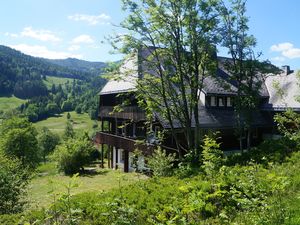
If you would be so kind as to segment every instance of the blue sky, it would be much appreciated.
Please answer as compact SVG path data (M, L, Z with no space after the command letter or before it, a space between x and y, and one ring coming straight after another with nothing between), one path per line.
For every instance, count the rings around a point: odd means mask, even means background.
M1 2L0 15L0 44L10 46L30 55L51 58L62 58L73 57L93 61L108 61L120 59L120 55L110 55L111 47L105 41L105 36L117 32L122 32L112 24L119 24L125 16L121 9L121 0L115 0L9 0ZM298 24L300 21L300 0L248 0L248 11L247 13L250 18L250 33L256 37L258 42L257 50L263 53L261 59L268 59L277 65L291 65L292 69L300 69L300 31ZM219 54L224 55L223 51Z

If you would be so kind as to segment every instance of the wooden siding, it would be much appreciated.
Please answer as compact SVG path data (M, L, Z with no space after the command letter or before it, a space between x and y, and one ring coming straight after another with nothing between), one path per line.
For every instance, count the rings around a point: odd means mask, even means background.
M146 116L145 111L144 111L137 106L133 106L123 107L121 112L113 112L114 108L113 106L100 106L99 111L99 117L114 118L125 119L129 119L135 121L139 121L146 120Z
M152 152L154 148L155 147L151 145L147 145L143 143L138 143L137 140L116 135L104 132L97 132L94 141L97 144L105 144L116 147L117 148L126 150L132 152L136 149L138 149L143 152L144 155L150 155Z

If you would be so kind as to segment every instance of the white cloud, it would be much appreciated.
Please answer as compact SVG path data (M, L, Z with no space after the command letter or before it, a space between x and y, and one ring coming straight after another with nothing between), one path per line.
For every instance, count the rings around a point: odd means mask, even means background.
M48 30L35 30L31 27L25 27L21 33L21 36L24 37L28 37L42 41L58 42L62 40L58 37L52 32Z
M45 58L52 59L59 59L72 58L76 58L81 59L82 57L82 55L78 54L74 54L67 52L61 52L49 50L46 46L34 45L21 44L17 45L12 45L8 47L10 47L20 51L24 53L32 56Z
M67 49L70 51L76 51L80 49L81 48L80 45L72 45Z
M270 49L272 50L270 51L280 52L285 51L289 49L293 48L293 44L292 44L288 42L284 42L286 43L281 43L276 45L272 45Z
M277 56L279 57L275 57L271 58L271 61L280 62L282 62L286 60L286 58L285 57Z
M73 39L71 43L74 44L82 44L80 43L89 44L93 44L95 42L91 36L85 34L81 34L83 35L78 36Z
M6 36L8 36L12 38L17 38L19 35L18 34L6 32L5 35Z
M68 15L68 19L76 21L81 21L86 22L90 25L95 25L99 24L103 25L105 24L109 24L109 22L108 22L111 18L110 16L103 13L99 15L93 15L81 14L77 14L69 16Z
M290 58L288 59L300 58L300 48L295 48L293 44L288 42L284 42L286 43L281 43L276 45L272 45L270 49L271 51L276 52L280 52L282 56L283 57Z

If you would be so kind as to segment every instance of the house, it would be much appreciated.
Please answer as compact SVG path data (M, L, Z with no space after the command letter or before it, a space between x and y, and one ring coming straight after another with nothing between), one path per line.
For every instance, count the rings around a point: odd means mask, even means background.
M97 133L94 140L97 145L107 146L108 152L108 163L110 168L120 168L126 172L132 171L137 164L143 170L145 158L144 157L152 153L155 145L155 137L157 130L169 130L171 125L158 114L156 114L153 123L151 135L147 134L146 117L145 111L139 107L135 97L136 83L137 79L143 79L143 69L145 69L145 65L141 65L140 54L146 54L140 51L137 55L129 58L123 63L120 69L120 73L126 74L123 79L108 81L100 92L99 119L102 123L102 131ZM236 126L236 122L233 104L233 99L236 94L236 84L228 79L229 75L224 68L224 62L228 59L223 57L217 57L218 63L217 76L205 78L202 92L200 94L200 105L199 109L200 121L200 126L204 133L212 131L220 131L220 140L222 149L227 150L238 149L239 141L234 133ZM260 99L259 98L260 106L254 114L254 119L252 126L254 131L251 135L253 145L260 143L266 136L271 135L274 131L273 114L279 111L283 111L290 107L296 110L300 110L300 103L294 100L297 94L297 81L296 73L292 71L286 65L281 74L276 75L270 74L262 83L259 93ZM174 150L175 148L171 137L167 137L164 143L159 143L162 147L170 151ZM122 108L122 111L115 111L114 107L122 103L125 99L129 100L129 104ZM174 121L174 128L177 129L179 134L182 126L179 122ZM134 152L137 148L143 153L136 156ZM280 95L280 88L288 92ZM146 143L139 141L147 139ZM194 120L191 125L194 126Z

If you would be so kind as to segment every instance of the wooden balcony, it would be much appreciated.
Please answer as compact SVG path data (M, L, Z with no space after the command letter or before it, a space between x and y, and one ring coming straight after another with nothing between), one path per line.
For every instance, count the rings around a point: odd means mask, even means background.
M137 149L143 152L144 155L148 155L151 154L154 149L154 146L152 145L147 145L143 143L139 143L137 140L112 134L104 132L97 132L95 138L94 137L94 142L97 144L105 144L116 147L117 148L126 150L132 152Z
M114 106L100 106L99 111L99 117L117 118L122 119L129 119L135 121L139 121L146 120L146 116L145 111L141 109L137 106L133 106L123 107L121 112L113 112L114 110Z

